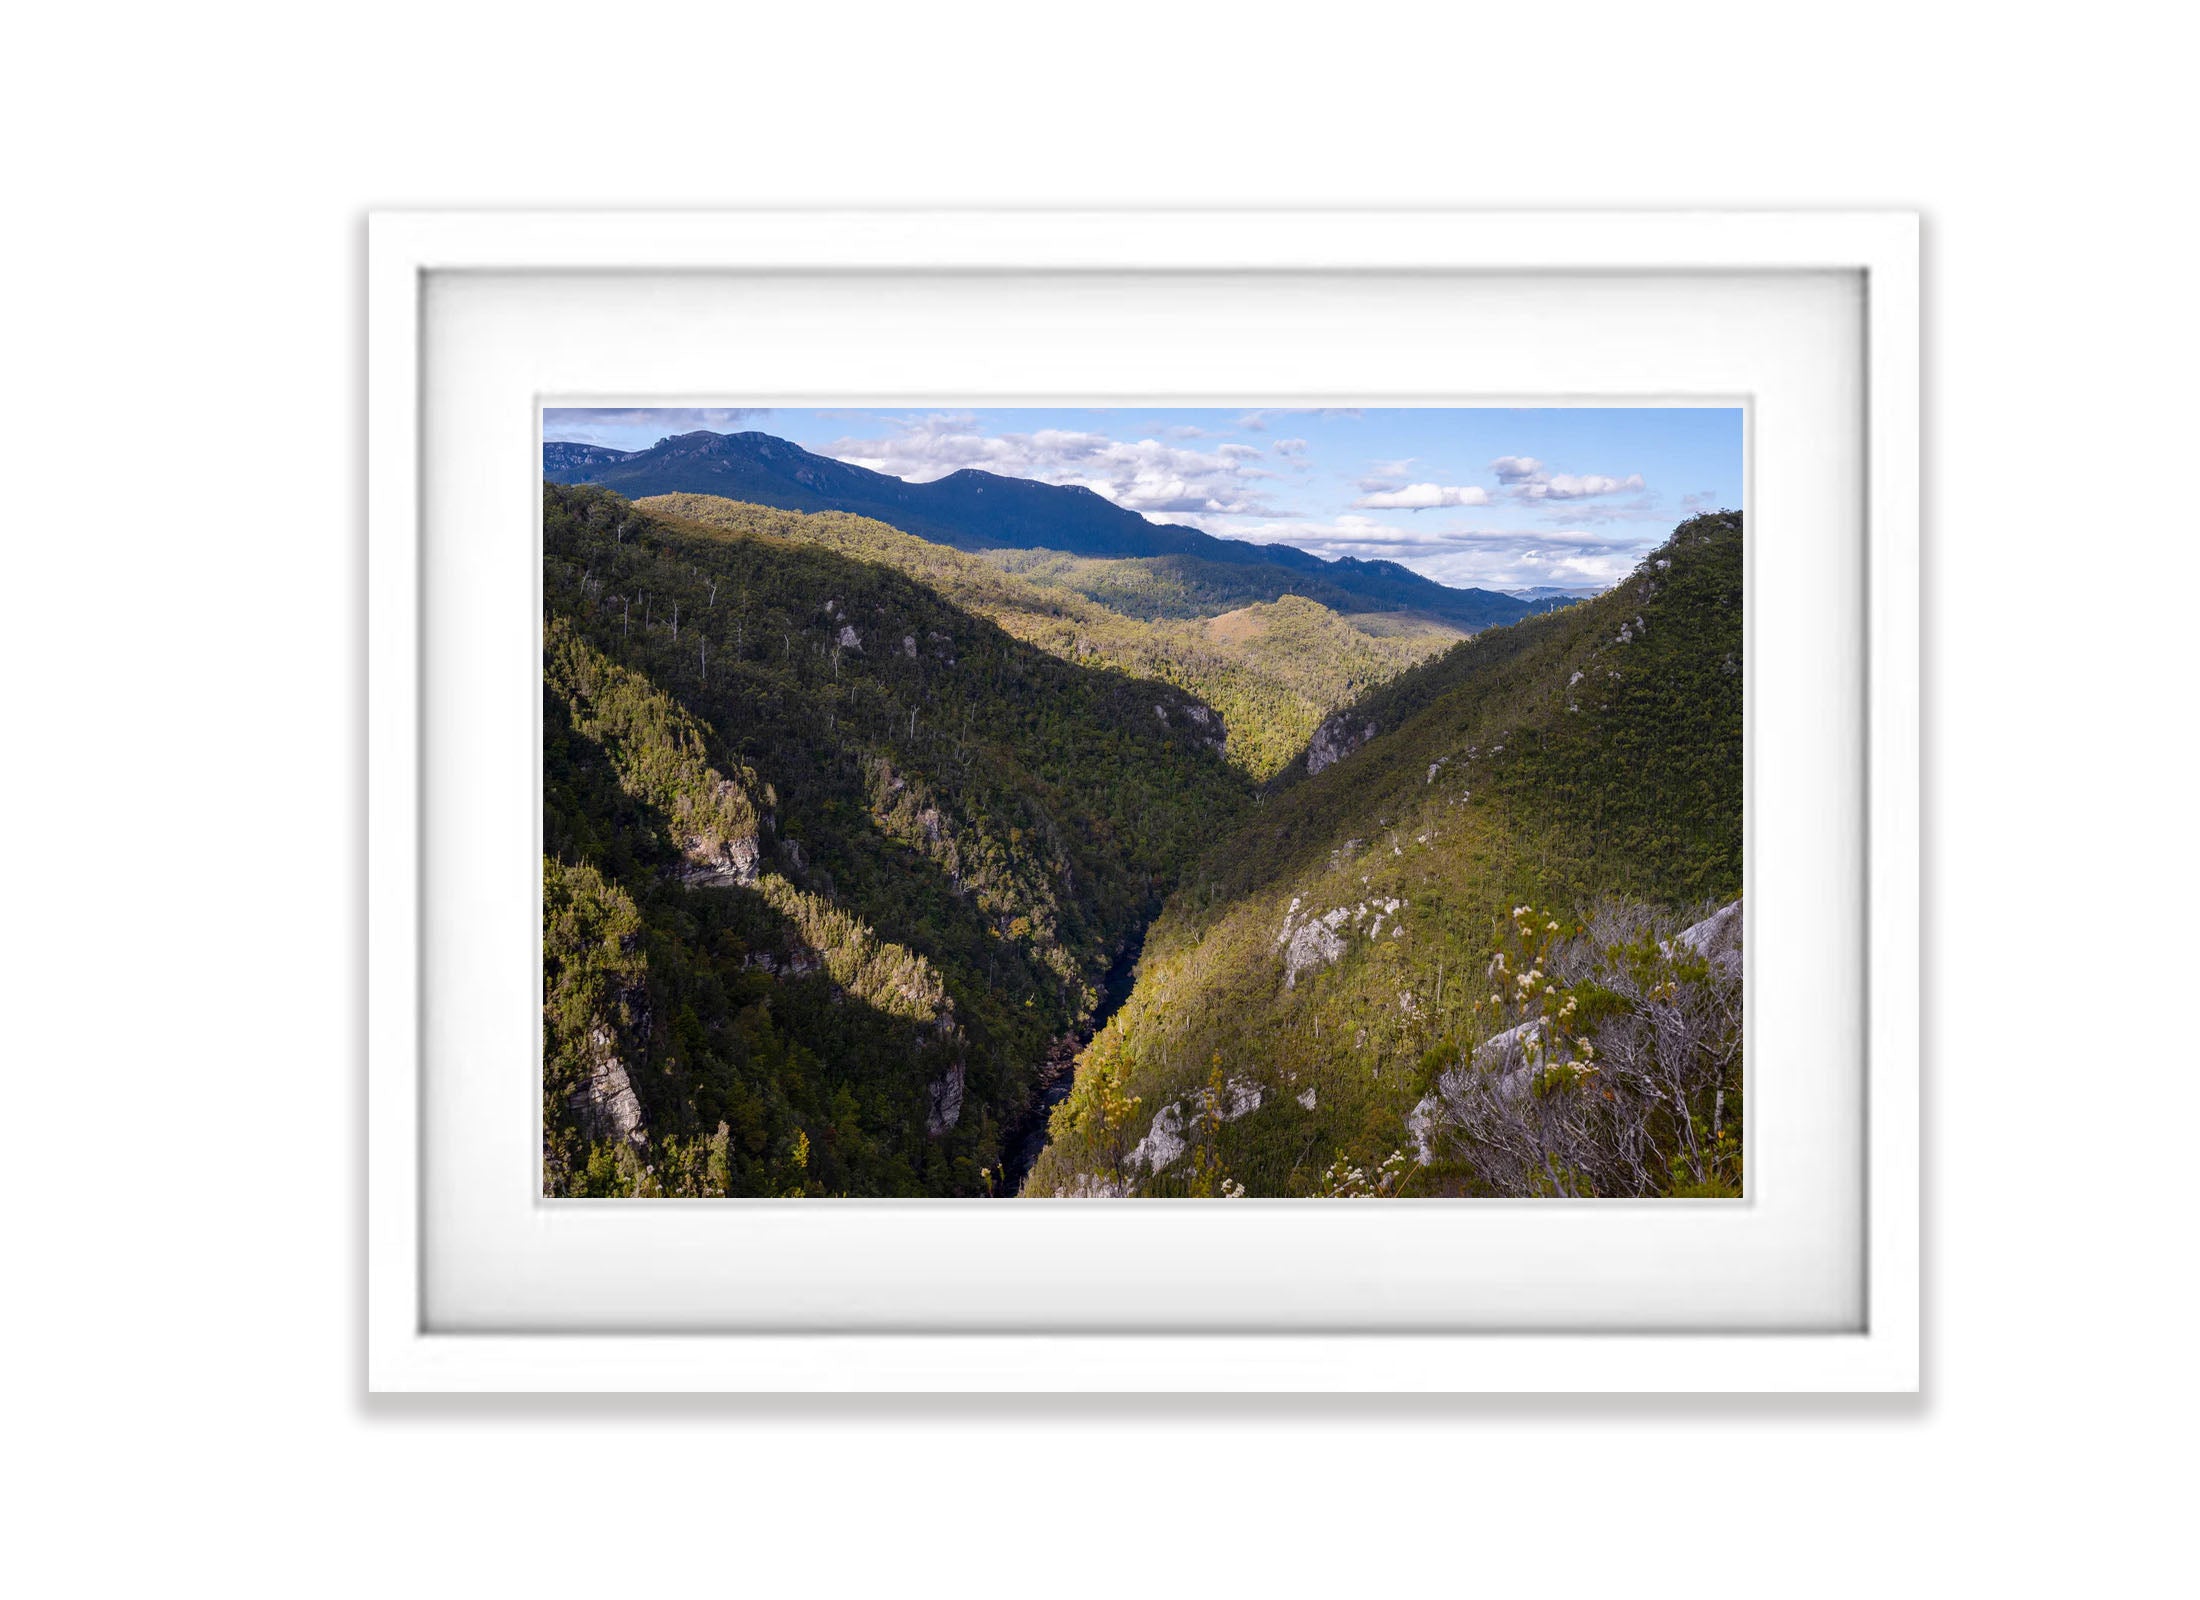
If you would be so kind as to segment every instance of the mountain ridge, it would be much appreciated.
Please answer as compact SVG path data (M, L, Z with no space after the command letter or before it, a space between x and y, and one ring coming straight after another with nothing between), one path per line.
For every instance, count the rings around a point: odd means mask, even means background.
M1256 569L1272 588L1297 593L1316 583L1366 602L1365 610L1424 610L1457 624L1477 628L1511 622L1549 607L1494 591L1443 585L1395 562L1347 557L1328 560L1288 545L1224 539L1180 524L1156 524L1083 486L1054 485L967 468L919 483L819 455L773 435L752 431L724 435L700 430L666 437L641 452L565 441L545 442L543 472L549 483L593 483L634 499L669 493L703 494L791 511L843 511L876 519L907 533L964 550L1056 550L1073 556L1129 559L1182 558L1212 566ZM1339 609L1328 595L1307 595Z

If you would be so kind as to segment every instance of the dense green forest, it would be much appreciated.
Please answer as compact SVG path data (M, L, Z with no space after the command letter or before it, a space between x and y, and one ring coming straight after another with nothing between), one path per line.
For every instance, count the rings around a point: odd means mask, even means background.
M1740 895L1742 883L1742 525L1738 513L1692 519L1610 594L1475 637L1375 690L1336 719L1366 741L1310 776L1303 757L1277 777L1272 798L1199 860L1148 933L1133 995L1086 1051L1027 1194L1727 1194L1740 1192Z
M1250 780L1221 758L1213 714L1176 686L1056 658L895 570L806 540L685 522L596 489L545 486L545 1184L551 1194L986 1194L999 1180L1003 1131L1030 1110L1047 1050L1093 1013L1102 978L1194 855L1251 803Z
M845 512L797 513L703 495L667 494L637 503L688 522L814 544L854 559L894 567L955 604L1062 659L1175 683L1221 716L1229 759L1256 779L1267 780L1300 752L1323 717L1401 670L1457 642L1461 629L1411 613L1340 614L1324 603L1257 581L1263 569L1223 567L1185 557L1104 560L1072 558L1045 550L969 554ZM1350 604L1352 596L1333 590L1331 599Z
M1454 638L1470 629L1412 609L1426 597L1404 584L1389 589L1365 575L1350 589L1317 575L1294 574L1279 568L1225 564L1185 553L1139 558L1091 558L1043 548L984 550L980 558L1000 569L1044 587L1071 591L1123 615L1148 620L1208 617L1251 604L1296 596L1348 616L1387 615L1444 629Z

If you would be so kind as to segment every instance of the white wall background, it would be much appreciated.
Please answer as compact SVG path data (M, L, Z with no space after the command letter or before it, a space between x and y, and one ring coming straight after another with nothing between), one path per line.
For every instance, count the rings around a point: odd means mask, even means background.
M2157 1575L2189 1505L2192 741L2191 113L2169 8L2103 3L2043 20L1964 6L1211 7L1114 1L1083 7L375 7L43 8L10 24L1 561L8 1102L4 1549L22 1594L214 1585L228 1593L1109 1591L1314 1592L2118 1592ZM827 202L1917 206L1928 216L1928 1392L1913 1401L1093 1402L365 1401L359 1352L360 216L372 205L686 205Z

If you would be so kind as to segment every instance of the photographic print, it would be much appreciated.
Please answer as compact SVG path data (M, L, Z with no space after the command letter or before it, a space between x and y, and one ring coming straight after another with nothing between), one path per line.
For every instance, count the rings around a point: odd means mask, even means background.
M1736 406L1279 408L608 407L543 408L543 1192L550 1197L1377 1198L1739 1198L1744 1194L1743 917L1744 412Z

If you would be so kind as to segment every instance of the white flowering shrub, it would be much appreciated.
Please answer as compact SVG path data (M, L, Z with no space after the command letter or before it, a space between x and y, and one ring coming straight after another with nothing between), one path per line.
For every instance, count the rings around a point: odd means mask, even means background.
M1475 1006L1477 1043L1439 1066L1422 1123L1430 1156L1460 1167L1474 1192L1497 1195L1738 1197L1742 1192L1743 975L1740 902L1690 923L1640 905L1611 901L1571 929L1531 906L1515 907L1488 968L1489 991Z
M1341 1156L1326 1170L1314 1192L1315 1198L1387 1198L1398 1192L1412 1170L1404 1151L1393 1151L1384 1161L1371 1170L1354 1164Z

